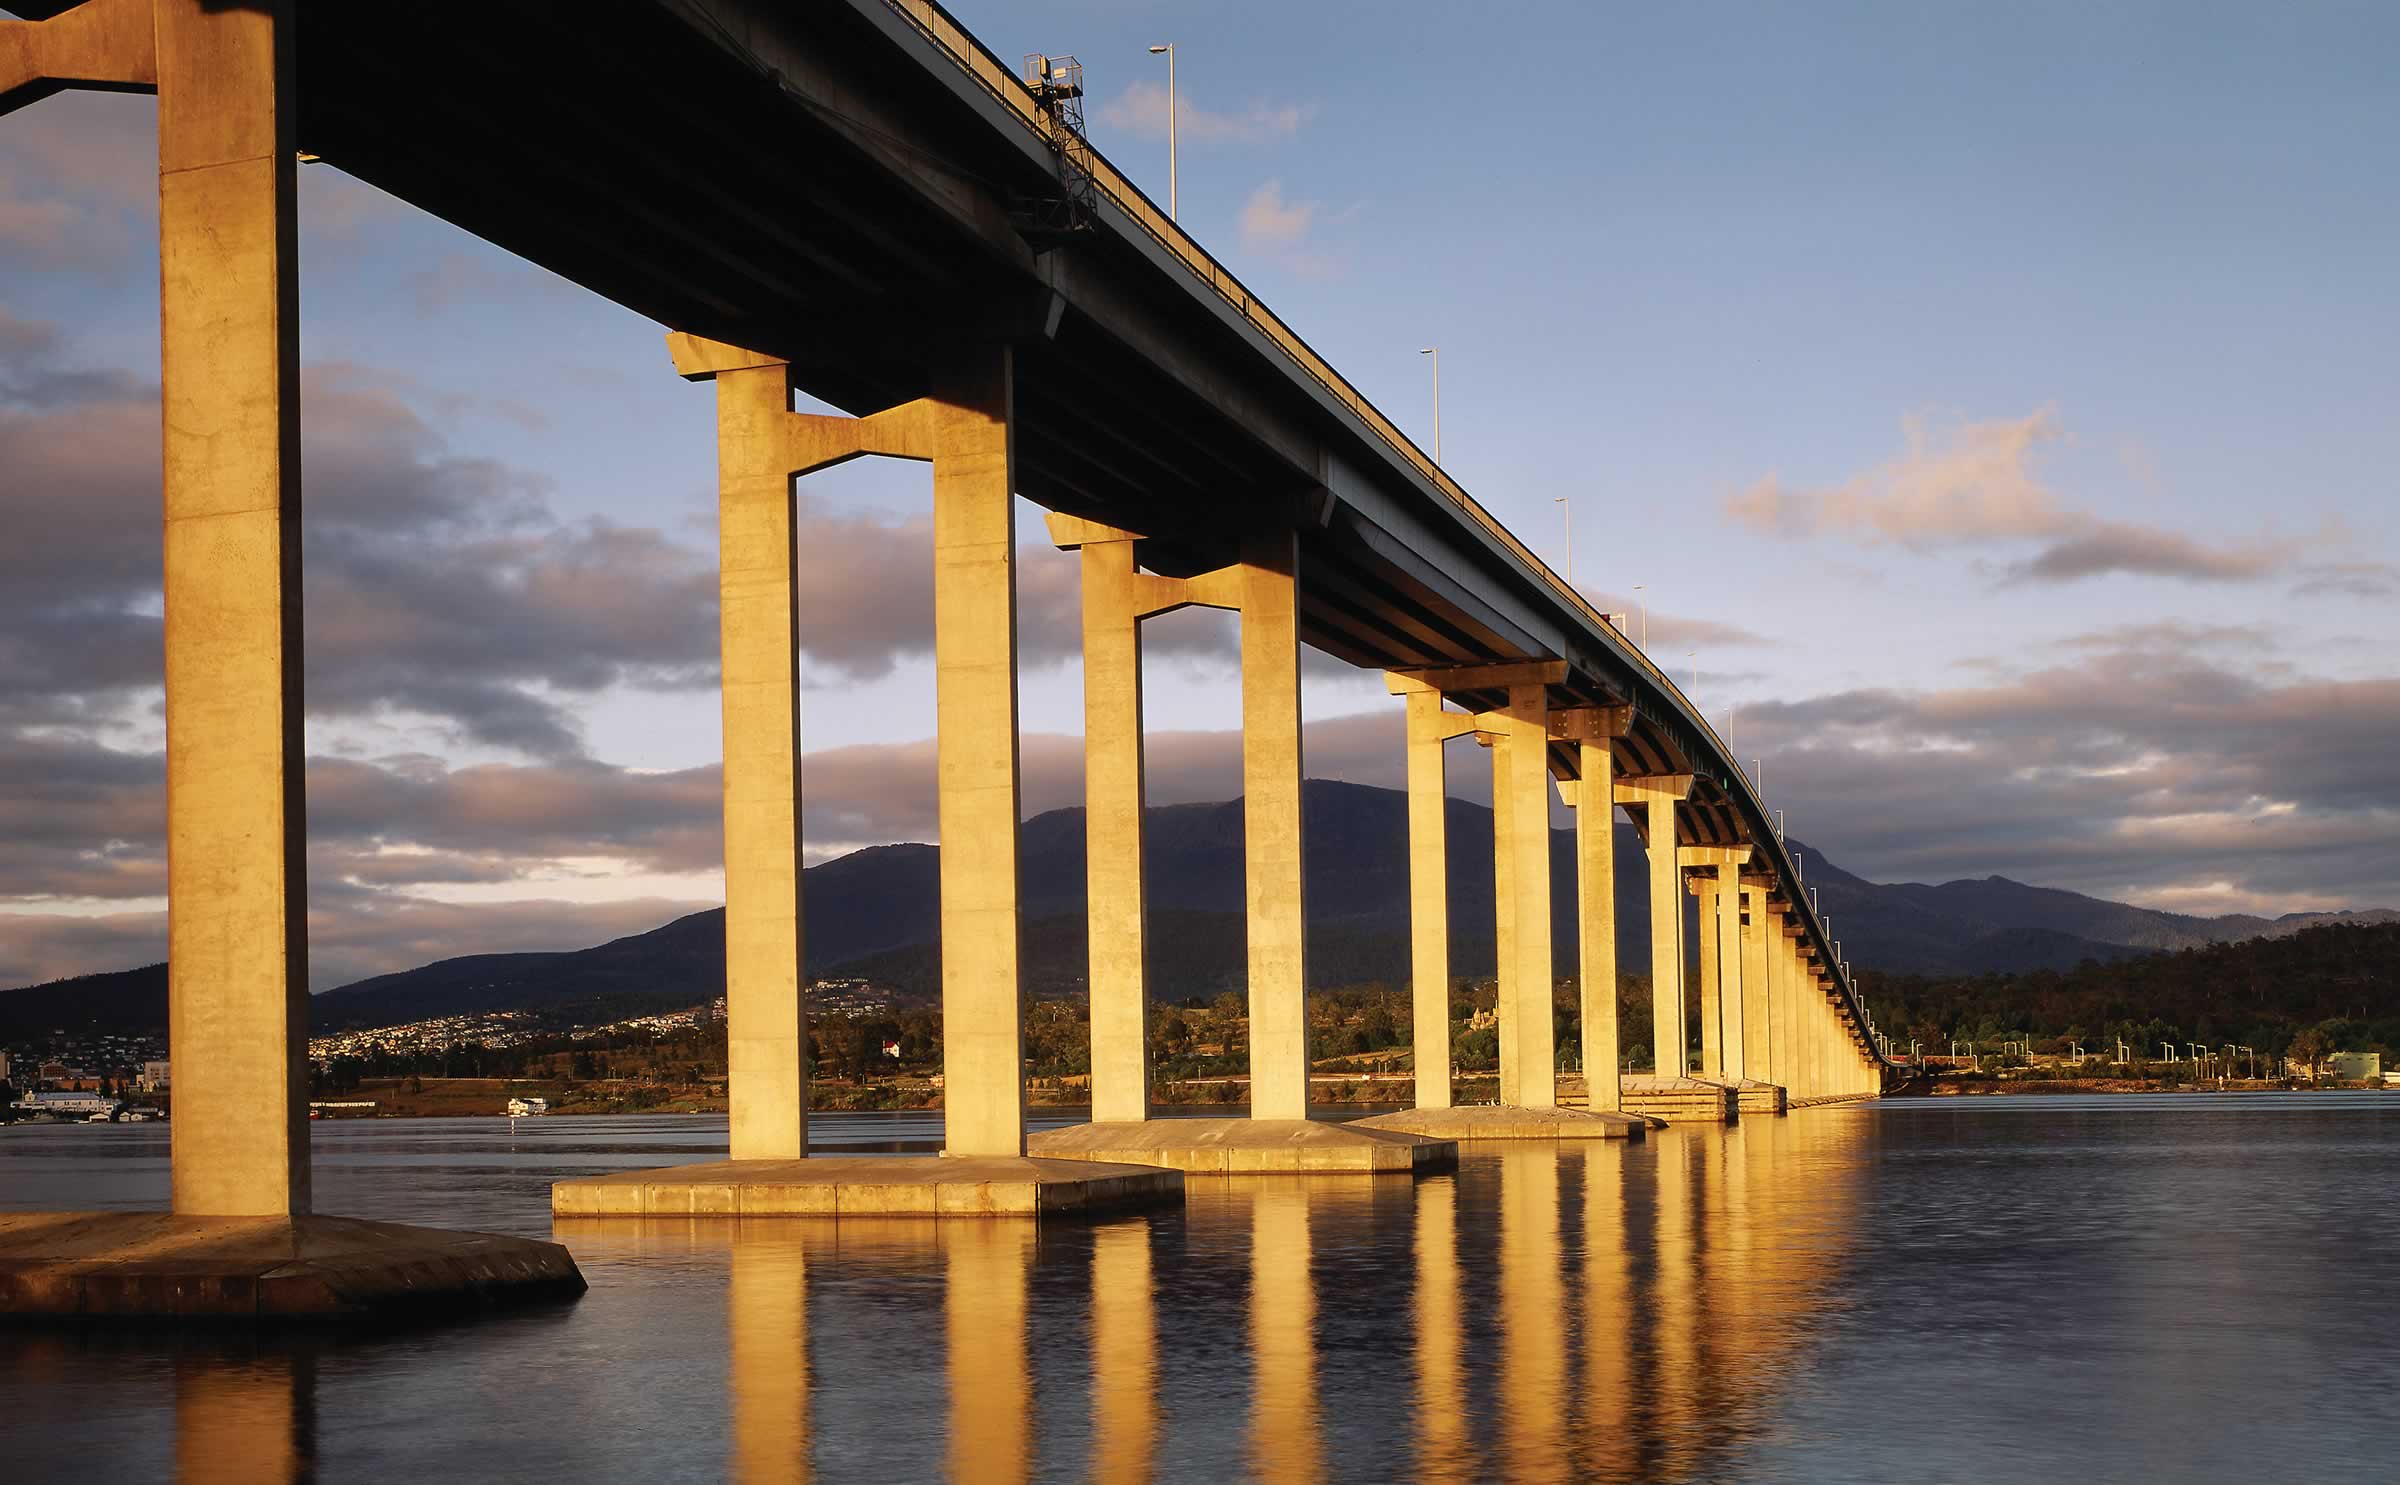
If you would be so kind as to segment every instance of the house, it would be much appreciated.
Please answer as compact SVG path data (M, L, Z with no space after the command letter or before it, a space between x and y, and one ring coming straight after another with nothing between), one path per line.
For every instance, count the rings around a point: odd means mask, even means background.
M170 1086L170 1062L165 1060L144 1061L137 1083L138 1089L146 1094L168 1091Z
M2329 1080L2348 1082L2383 1082L2381 1054L2368 1052L2335 1052L2327 1055L2323 1060L2323 1076Z

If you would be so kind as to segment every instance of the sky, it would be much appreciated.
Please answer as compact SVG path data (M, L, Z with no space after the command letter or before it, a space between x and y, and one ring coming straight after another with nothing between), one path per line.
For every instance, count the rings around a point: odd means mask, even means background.
M1377 404L1430 447L1438 345L1444 463L1467 489L1563 571L1634 627L1745 758L1795 835L1878 881L2001 875L2187 913L2400 906L2400 194L2400 12L2380 5L1524 5L1501 24L1474 6L952 2L996 53L1073 52L1084 63L1093 143L1162 201L1168 190L1166 66L1147 46L1176 43L1179 219ZM582 946L720 901L712 391L675 378L654 325L343 175L335 162L300 172L310 971L317 989L455 953ZM155 960L164 948L154 105L141 97L63 94L0 120L0 987ZM802 480L804 833L812 862L881 841L933 840L929 479L924 466L865 460ZM1146 625L1152 802L1237 794L1239 696L1230 617L1185 612ZM1025 813L1081 801L1075 568L1019 502ZM1303 669L1309 774L1399 785L1400 713L1378 678L1317 655ZM1489 781L1458 743L1452 788L1476 798Z

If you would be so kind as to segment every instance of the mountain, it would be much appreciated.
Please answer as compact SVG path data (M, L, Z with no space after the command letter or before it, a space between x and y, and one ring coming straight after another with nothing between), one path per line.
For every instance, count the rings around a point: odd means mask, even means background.
M1933 885L1872 883L1845 871L1799 841L1789 842L1807 885L1817 891L1819 907L1853 963L1865 969L1918 974L1976 974L2071 968L2087 958L2107 962L2154 953L2257 938L2285 937L2326 924L2400 922L2400 913L2389 909L2291 914L2270 918L2244 914L2201 917L2152 910L1994 876Z
M1968 974L2058 969L2219 942L2286 935L2330 921L2400 922L2394 911L2202 918L2170 914L1993 877L1933 885L1868 883L1795 840L1791 846L1851 960L1872 973ZM382 1025L481 1009L537 1009L599 1020L694 1004L723 992L723 913L713 910L580 951L470 955L349 984L314 999L311 1024L321 1030ZM1314 779L1302 790L1312 979L1322 985L1408 980L1406 809L1402 792ZM1239 988L1244 974L1242 811L1237 801L1157 807L1146 812L1151 985L1162 1000ZM917 999L939 991L938 847L908 844L866 848L804 872L807 961L813 974L865 977ZM1083 811L1067 808L1026 821L1021 836L1026 986L1037 995L1079 990L1085 976ZM129 1032L164 1027L164 965L0 993L0 1042L92 1024ZM1488 975L1493 965L1492 819L1488 808L1448 801L1451 972ZM1650 953L1643 850L1628 825L1616 830L1619 965L1642 973ZM1572 831L1553 833L1554 959L1561 976L1577 972Z

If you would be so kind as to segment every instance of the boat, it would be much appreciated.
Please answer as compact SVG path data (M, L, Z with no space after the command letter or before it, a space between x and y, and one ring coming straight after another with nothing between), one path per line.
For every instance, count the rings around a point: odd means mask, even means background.
M547 1102L545 1098L520 1096L511 1098L506 1106L505 1113L511 1118L547 1115Z

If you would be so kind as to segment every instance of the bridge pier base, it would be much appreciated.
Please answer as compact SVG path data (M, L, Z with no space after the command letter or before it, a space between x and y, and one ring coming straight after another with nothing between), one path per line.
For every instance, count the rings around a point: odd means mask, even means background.
M1664 1078L1636 1075L1623 1078L1622 1105L1626 1114L1669 1123L1721 1123L1734 1121L1741 1111L1738 1089L1734 1085L1719 1081L1693 1078Z

